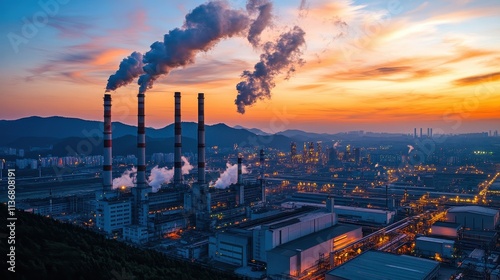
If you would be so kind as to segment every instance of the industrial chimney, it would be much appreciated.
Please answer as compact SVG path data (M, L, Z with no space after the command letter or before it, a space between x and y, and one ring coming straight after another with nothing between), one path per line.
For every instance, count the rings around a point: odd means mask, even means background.
M264 151L262 148L260 151L260 176L261 192L262 198L261 196L261 200L264 204L266 201L266 193L264 179L264 155L265 157Z
M238 162L237 169L237 186L238 196L237 196L239 200L238 199L237 203L243 206L245 197L244 196L244 188L242 176L242 159L243 158L239 157L238 158L237 164Z
M174 127L175 131L174 157L174 184L177 185L181 184L182 178L182 166L181 159L182 145L181 118L181 92L175 92L175 114L174 119L175 117L175 123Z
M199 93L198 96L198 184L202 185L205 184L205 136L204 113L204 93Z
M145 97L144 93L138 93L138 131L137 138L138 158L137 169L136 186L139 188L146 188L146 177L145 173L146 169L145 160L145 149L146 145L145 140Z
M103 194L112 190L112 139L111 116L111 103L112 99L110 94L104 94L104 130L103 134L104 142L104 152L103 175Z
M238 157L237 176L237 184L241 185L243 184L242 173L242 158L240 157Z

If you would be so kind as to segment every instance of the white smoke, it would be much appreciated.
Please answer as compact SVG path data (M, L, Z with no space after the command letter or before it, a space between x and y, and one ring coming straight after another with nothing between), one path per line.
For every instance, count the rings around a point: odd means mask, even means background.
M156 165L151 171L148 182L151 187L153 192L157 192L162 184L166 184L170 183L174 175L174 168L170 169L166 167L160 168ZM128 169L118 178L113 179L113 189L124 187L129 188L134 187L137 171L136 167L132 167L132 169ZM187 175L194 168L189 162L187 158L183 156L181 158L183 162L182 171L182 175Z
M340 144L338 140L337 142L334 143L333 148L337 148Z
M189 163L188 159L183 156L181 158L183 162L182 170L182 174L185 175L189 174L189 173L194 167Z
M162 184L167 184L171 182L174 175L174 168L170 169L166 167L160 168L156 165L151 171L151 173L148 179L149 184L152 188L152 192L157 192L160 188ZM183 165L181 170L183 175L187 175L194 167L191 165L186 157L182 156Z
M133 187L134 185L135 178L137 173L137 168L135 167L130 168L132 169L127 169L121 176L121 177L113 179L113 189L124 187Z
M409 149L408 154L410 154L414 149L415 148L411 145L407 145L407 146Z
M152 192L157 192L161 186L162 184L166 183L168 184L172 179L174 175L174 169L169 169L166 167L160 168L156 165L151 171L150 175L148 179L149 184L152 188Z
M227 168L220 176L215 183L215 187L218 188L223 189L228 187L229 185L237 183L237 181L238 165L236 164L231 165L230 163L225 164ZM242 174L246 174L248 173L247 169L245 165L242 165Z

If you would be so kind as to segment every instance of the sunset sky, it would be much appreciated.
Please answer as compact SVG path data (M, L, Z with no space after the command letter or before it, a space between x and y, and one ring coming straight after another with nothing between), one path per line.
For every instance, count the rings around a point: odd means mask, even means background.
M454 0L426 1L384 0L374 1L321 0L295 0L291 1L273 1L273 25L262 33L262 41L273 40L297 24L306 32L302 57L305 61L287 81L285 73L277 76L271 97L246 108L246 114L237 113L234 102L237 94L236 87L244 70L252 70L263 50L253 48L244 37L223 40L210 50L197 54L195 63L172 71L169 76L161 76L146 94L146 125L157 128L163 127L173 122L174 91L182 92L183 121L196 121L197 92L205 92L206 124L222 123L232 126L256 127L271 133L289 129L328 133L355 130L413 133L413 127L433 127L435 132L457 133L500 130L500 4L499 0L483 1ZM63 116L102 121L103 109L103 96L108 78L117 70L120 61L134 51L145 53L153 42L163 40L163 35L170 30L183 25L185 15L205 1L186 0L142 1L107 1L41 0L52 3L48 11L34 1L0 1L2 13L0 20L1 34L0 119L14 119L30 116ZM136 125L136 97L139 86L134 82L113 92L113 120ZM226 1L235 9L245 9L245 0Z

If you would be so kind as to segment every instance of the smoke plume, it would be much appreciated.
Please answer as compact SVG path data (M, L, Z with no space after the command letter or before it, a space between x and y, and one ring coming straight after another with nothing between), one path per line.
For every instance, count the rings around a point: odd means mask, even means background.
M124 86L132 82L135 78L144 73L143 69L142 69L144 65L142 59L143 61L143 55L137 52L133 52L130 56L122 60L116 73L110 76L106 88L106 92L114 90L122 86Z
M272 18L272 3L267 0L248 0L246 7L248 12L252 15L258 12L258 16L251 24L248 34L247 39L251 43L253 47L258 47L260 43L260 35L267 26L271 24Z
M238 92L235 102L237 106L237 111L243 115L245 112L245 107L252 105L258 101L256 100L270 99L271 95L271 89L275 87L274 77L284 71L288 72L286 78L287 80L295 70L296 65L301 65L305 62L301 58L302 50L299 48L305 44L304 37L305 33L300 27L296 26L291 30L281 35L276 42L268 42L264 44L264 53L260 55L260 60L254 67L254 72L246 70L242 73L243 81L237 84L236 88Z
M131 169L127 169L121 176L121 177L113 179L113 189L119 188L122 187L133 187L137 171L137 167L132 167Z
M228 187L229 185L237 183L237 178L238 168L237 164L232 165L229 163L226 164L226 169L217 180L215 183L215 187L223 189ZM248 173L247 169L245 165L242 165L242 174L246 174Z
M163 42L156 42L151 45L151 50L146 53L143 60L145 64L143 68L145 73L139 78L140 92L143 92L152 87L155 80L161 75L168 74L171 69L194 63L196 54L200 52L206 52L216 45L220 40L243 34L248 27L250 22L248 15L241 10L231 10L226 2L218 1L214 1L199 6L190 13L186 15L184 25L180 28L176 28L165 34Z
M168 75L172 69L186 66L195 62L195 56L201 52L207 52L223 39L239 36L247 38L254 48L262 48L264 52L260 57L260 62L256 64L254 72L244 71L242 75L244 80L237 85L238 94L235 102L239 112L243 114L246 106L253 105L258 99L271 98L271 89L275 86L274 77L284 71L288 72L286 80L295 69L295 65L300 65L304 62L300 58L301 52L300 48L304 43L304 31L296 26L290 31L280 35L276 42L268 42L261 45L260 36L264 29L272 24L272 3L268 0L247 0L246 11L241 9L231 9L227 1L212 1L197 7L185 16L184 23L181 27L170 30L164 37L162 41L153 42L150 46L150 50L143 54L135 51L121 62L119 68L108 80L106 91L113 91L130 83L138 76L139 92L143 93L153 86L154 82L162 75Z

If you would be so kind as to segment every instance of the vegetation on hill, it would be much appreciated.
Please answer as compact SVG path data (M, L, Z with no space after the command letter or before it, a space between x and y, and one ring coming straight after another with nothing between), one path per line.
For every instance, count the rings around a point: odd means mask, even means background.
M42 216L16 211L17 218L15 231L16 241L15 248L16 264L14 273L7 271L8 264L4 261L4 267L0 275L0 279L114 279L118 280L161 279L233 279L236 276L208 269L189 262L172 259L158 252L151 250L144 250L113 240L109 240L98 234L76 226L56 221ZM0 249L5 259L10 245L6 243L7 227L3 226L0 232ZM0 204L0 217L1 221L7 221L7 206Z

